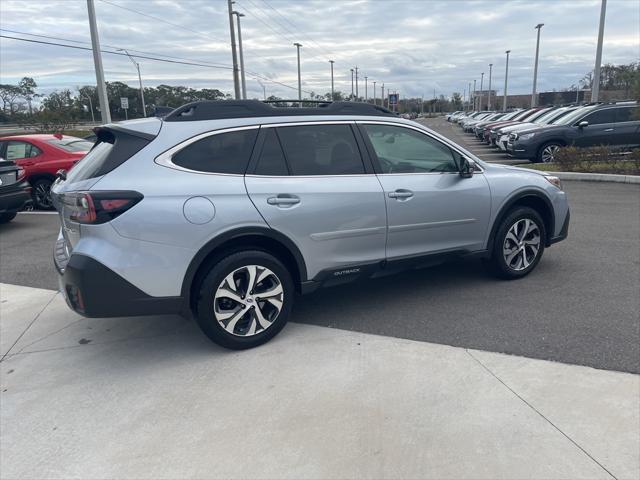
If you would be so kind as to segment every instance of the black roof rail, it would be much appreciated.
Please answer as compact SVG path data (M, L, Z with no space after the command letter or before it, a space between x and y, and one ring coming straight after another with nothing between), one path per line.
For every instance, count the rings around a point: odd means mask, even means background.
M174 110L163 118L168 122L210 120L252 117L293 116L338 115L385 116L396 116L397 114L383 107L366 103L354 102L318 102L318 107L310 108L274 107L259 100L226 100L222 101L201 101L189 103Z

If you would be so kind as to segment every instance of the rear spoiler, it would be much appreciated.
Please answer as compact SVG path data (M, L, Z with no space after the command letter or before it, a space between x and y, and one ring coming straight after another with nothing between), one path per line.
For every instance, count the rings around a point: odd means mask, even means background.
M97 127L92 130L97 136L99 140L102 133L103 136L106 131L112 134L117 133L122 133L144 139L150 141L156 138L156 135L151 134L132 129L127 128L120 125L114 124L109 124Z

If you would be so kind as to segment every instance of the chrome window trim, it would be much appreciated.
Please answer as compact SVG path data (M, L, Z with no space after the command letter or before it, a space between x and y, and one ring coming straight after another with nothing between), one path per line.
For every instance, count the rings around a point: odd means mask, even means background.
M359 120L354 123L359 125L374 124L388 125L406 128L414 130L444 144L468 160L472 162L474 166L481 170L474 170L474 174L484 173L484 169L474 158L470 158L466 153L461 152L457 146L448 140L434 135L428 130L415 126L400 122L396 122L372 120ZM414 173L383 173L377 175L435 175L452 174L459 175L459 172L416 172Z
M244 174L214 172L210 172L190 169L177 165L172 161L172 157L181 150L198 141L207 137L230 132L246 130L259 129L261 125L251 125L245 126L227 128L223 128L218 130L208 131L189 138L181 142L160 154L154 160L155 163L164 167L170 168L181 171L206 175L226 176L239 177L244 177Z

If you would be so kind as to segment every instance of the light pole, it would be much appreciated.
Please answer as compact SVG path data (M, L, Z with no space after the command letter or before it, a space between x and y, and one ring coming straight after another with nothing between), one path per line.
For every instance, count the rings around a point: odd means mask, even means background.
M506 111L507 107L507 94L508 78L508 74L509 58L510 50L506 50L508 51L505 51L506 55L505 79L504 85L503 106L503 110Z
M235 38L235 31L233 19L233 13L232 4L235 3L231 0L227 0L228 6L228 13L230 29L230 33L232 52L233 76L234 86L235 100L240 99L241 96L240 85L237 56Z
M355 91L356 101L360 100L359 99L358 90L358 68L356 65L355 70Z
M494 64L489 64L489 78L488 97L487 110L491 110L491 92L492 72L492 65Z
M330 65L331 69L331 101L333 101L335 100L334 89L334 62L333 60L329 60Z
M537 97L536 93L537 79L538 64L539 52L540 34L541 28L545 25L541 23L536 25L535 29L537 29L537 37L535 59L534 70L533 85L532 94L531 107L535 107L537 103Z
M133 63L137 70L139 80L139 84L140 94L142 106L143 115L146 119L146 108L145 104L143 84L142 83L139 63L135 61L131 55L130 55L126 49L118 49L118 51L123 51Z
M365 103L368 103L368 88L367 84L368 80L368 76L365 76Z
M469 98L467 104L467 109L470 110L471 110L471 82L468 83L468 88Z
M606 8L606 0L602 0L599 28L594 74L593 85L592 89L591 102L598 102L599 98L600 76L602 53Z
M93 109L92 101L90 95L82 95L81 93L81 96L84 96L89 102L90 111L91 113L92 123L95 123L95 117Z
M483 88L483 82L484 72L482 72L481 75L480 91L479 96L479 110L482 110L482 106Z
M267 99L266 94L266 88L264 84L258 80L257 81L262 88L263 90L263 99L265 100Z
M382 83L381 90L381 106L383 107L385 106L384 89L384 83Z
M236 15L237 22L238 36L238 43L240 64L241 84L242 95L242 99L246 99L246 87L245 72L243 56L242 38L241 31L241 22L240 18L246 16L238 11L233 11L232 14Z
M301 101L302 99L301 80L300 57L300 47L302 47L302 44L296 42L292 45L296 46L297 50L297 58L298 80L298 101L299 99L298 105L299 107L303 106Z
M373 81L373 104L375 105L377 104L376 97L376 81Z
M99 41L99 37L95 15L95 11L94 0L87 0L88 15L89 19L91 37L95 71L97 83L98 96L101 114L101 120L103 124L111 123L111 119L104 75Z
M353 101L354 97L354 70L352 67L351 72L351 101Z

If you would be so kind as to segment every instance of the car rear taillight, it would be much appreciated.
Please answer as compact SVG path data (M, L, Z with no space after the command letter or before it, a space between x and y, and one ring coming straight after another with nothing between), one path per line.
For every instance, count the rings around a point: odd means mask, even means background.
M63 195L63 201L64 207L69 213L70 220L83 224L98 224L105 223L112 220L131 208L143 198L143 195L137 192L129 191L97 191L95 192L88 192L68 193Z

